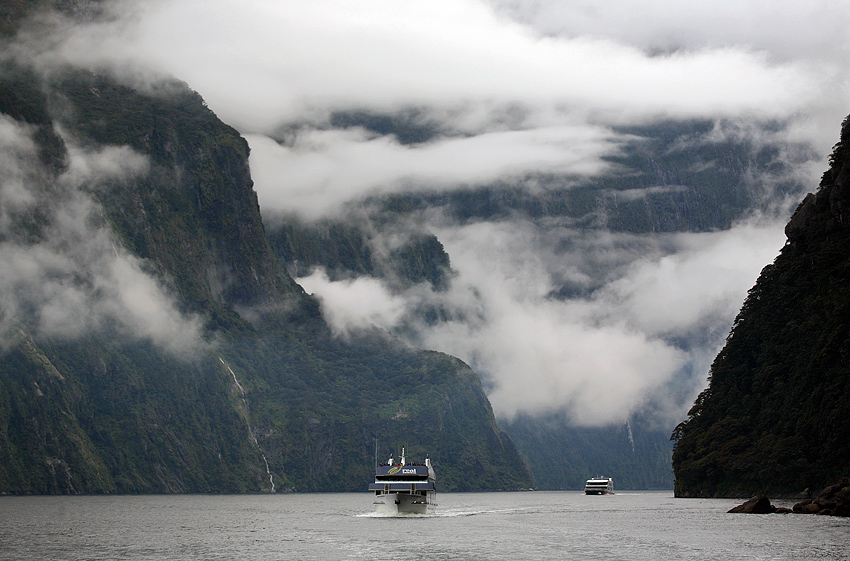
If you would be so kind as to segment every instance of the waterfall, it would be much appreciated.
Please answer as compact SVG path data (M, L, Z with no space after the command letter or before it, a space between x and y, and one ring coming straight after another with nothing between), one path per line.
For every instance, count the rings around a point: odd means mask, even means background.
M270 492L275 494L275 485L273 475L270 471L269 464L265 455L251 427L248 406L248 402L246 397L246 393L243 387L240 383L235 373L225 361L220 357L218 357L223 366L228 370L232 377L236 386L240 392L241 399L244 409L246 422L251 439L260 453L265 464L265 469L270 481Z
M633 453L635 453L635 445L631 426L629 421L627 419L626 424L628 431L628 436L631 446Z

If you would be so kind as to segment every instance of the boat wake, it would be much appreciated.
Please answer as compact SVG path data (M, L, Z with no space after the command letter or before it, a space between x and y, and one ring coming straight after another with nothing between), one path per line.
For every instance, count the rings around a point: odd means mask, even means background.
M415 518L449 518L473 516L491 514L501 514L519 511L524 509L482 509L468 510L464 509L452 510L450 509L427 514L386 514L375 512L360 513L355 515L355 517L362 518L396 518L400 519Z
M403 514L389 514L377 512L370 512L366 513L360 513L355 515L355 517L362 518L397 518L401 519L412 518L433 518L439 516L436 514L417 514L411 513Z

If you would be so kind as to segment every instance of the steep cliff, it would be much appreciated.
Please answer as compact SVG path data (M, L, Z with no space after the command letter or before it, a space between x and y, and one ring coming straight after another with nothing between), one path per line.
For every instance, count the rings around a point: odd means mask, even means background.
M806 196L786 227L787 242L774 262L765 268L746 299L725 345L711 366L709 386L698 398L687 419L674 432L675 493L679 496L750 496L757 493L778 495L820 490L850 473L850 352L850 198L850 123L845 119L839 143L835 147L817 192Z
M531 477L508 437L497 426L478 377L465 364L449 356L410 349L377 331L342 340L334 337L321 318L317 304L292 279L269 249L248 167L248 143L207 108L200 96L175 80L130 86L106 73L68 68L37 71L25 61L8 59L0 72L0 136L4 157L0 178L0 286L0 493L324 491L363 490L371 475L375 453L389 455L405 444L412 459L428 452L438 470L441 489L511 489L532 487Z

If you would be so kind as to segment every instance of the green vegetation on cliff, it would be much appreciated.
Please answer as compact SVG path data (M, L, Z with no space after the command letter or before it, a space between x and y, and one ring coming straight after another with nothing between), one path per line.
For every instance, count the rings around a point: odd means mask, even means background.
M307 222L295 216L279 216L267 222L269 244L276 256L297 276L309 275L315 267L322 267L333 281L355 276L366 275L385 279L392 287L403 288L420 283L428 283L435 291L447 288L450 278L450 258L435 235L417 231L397 232L392 236L378 231L369 216L363 214L356 223L323 220L315 222ZM391 238L392 246L387 239Z
M786 228L787 242L774 262L765 268L743 305L725 346L712 364L708 388L700 394L687 419L674 432L675 491L678 496L750 496L757 493L778 495L799 493L808 488L814 492L850 473L850 344L850 200L850 123L846 120L817 193L806 196Z
M412 460L430 453L443 490L515 489L532 487L531 477L508 437L498 428L478 377L464 363L446 355L409 349L379 331L336 339L320 317L318 304L295 283L269 248L247 165L248 146L235 130L221 122L186 85L170 82L148 89L128 88L106 75L70 69L43 78L25 66L7 62L0 78L0 116L25 153L30 140L38 157L14 161L32 198L4 208L0 250L10 256L46 256L22 283L3 278L5 292L0 316L0 493L225 492L294 491L363 491L372 476L375 452L384 457L405 445ZM60 325L50 320L66 307L80 311ZM44 299L58 291L74 298ZM68 208L89 209L74 216Z

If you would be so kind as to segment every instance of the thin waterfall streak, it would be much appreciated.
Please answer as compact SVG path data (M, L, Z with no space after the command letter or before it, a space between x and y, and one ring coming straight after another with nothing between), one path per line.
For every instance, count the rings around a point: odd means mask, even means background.
M245 393L244 389L238 380L234 372L220 356L219 359L223 365L227 368L233 378L235 384L239 390L246 408L247 410L247 402L245 402Z
M240 383L235 373L225 361L220 357L218 357L223 366L229 371L237 388L239 389L242 403L245 411L245 416L247 428L252 441L260 453L265 465L266 472L269 478L270 486L270 492L275 494L276 490L273 475L270 470L268 461L254 433L250 423L249 409L245 391L243 387Z

